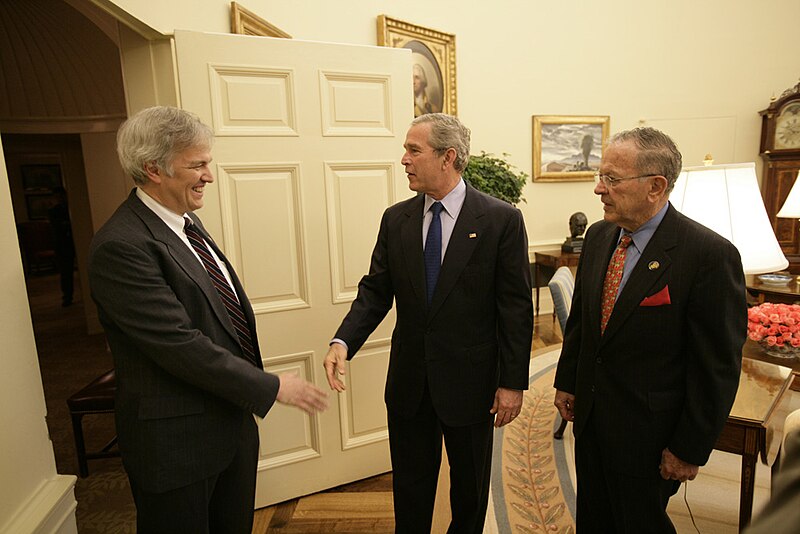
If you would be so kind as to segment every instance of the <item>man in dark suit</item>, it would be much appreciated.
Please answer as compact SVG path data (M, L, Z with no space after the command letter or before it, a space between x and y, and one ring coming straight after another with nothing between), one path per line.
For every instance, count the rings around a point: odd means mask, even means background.
M392 464L396 531L400 533L430 533L443 435L450 465L452 523L448 532L482 533L487 505L492 443L492 426L504 426L518 415L522 402L522 390L527 389L532 327L532 305L526 230L521 213L510 205L474 190L460 178L469 158L469 130L454 117L442 114L426 114L414 120L406 136L403 164L416 197L391 206L383 215L368 275L361 279L357 297L335 336L324 363L331 388L344 391L345 360L352 358L396 302L397 313L385 392Z
M232 267L192 212L202 207L204 188L214 180L210 170L212 133L195 115L175 108L155 107L139 112L120 127L117 140L121 165L138 186L94 237L90 252L89 274L91 289L115 361L117 389L115 409L118 441L136 505L138 532L251 533L259 439L253 414L263 418L275 401L298 406L309 413L326 408L326 393L293 375L276 376L264 372L257 338L253 310Z
M699 465L704 465L726 420L736 393L746 330L746 308L743 270L737 249L724 238L677 212L667 200L681 169L681 156L671 138L653 128L639 128L614 135L603 155L594 191L603 203L604 219L588 229L577 273L574 297L555 380L555 403L564 419L574 421L578 532L676 532L664 509L682 481L695 479Z

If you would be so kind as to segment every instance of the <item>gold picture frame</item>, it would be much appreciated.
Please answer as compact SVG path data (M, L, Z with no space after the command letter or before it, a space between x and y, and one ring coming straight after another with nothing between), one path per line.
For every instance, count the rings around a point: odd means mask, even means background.
M414 60L413 70L411 76L414 86L415 116L432 112L442 112L453 115L457 115L455 35L423 27L386 16L381 14L377 19L378 45L397 48L411 49Z
M282 38L292 38L292 36L240 5L236 1L231 1L231 33L255 36L264 36Z
M610 117L606 115L599 116L533 116L533 161L532 174L534 182L591 181L597 171L608 140L610 121Z

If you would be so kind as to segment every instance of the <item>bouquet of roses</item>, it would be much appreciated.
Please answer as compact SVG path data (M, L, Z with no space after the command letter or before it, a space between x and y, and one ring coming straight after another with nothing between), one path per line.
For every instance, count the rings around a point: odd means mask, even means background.
M753 340L769 347L800 347L800 305L777 304L771 303L765 303L748 309L748 337Z

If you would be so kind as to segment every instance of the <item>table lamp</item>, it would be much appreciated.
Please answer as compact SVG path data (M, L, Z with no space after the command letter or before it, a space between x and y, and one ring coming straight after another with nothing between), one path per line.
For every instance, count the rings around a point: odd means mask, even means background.
M798 176L794 183L786 200L776 216L783 218L791 218L800 219L800 184L800 171L798 171Z
M721 235L733 243L740 252L745 274L757 274L768 273L785 269L789 264L778 243L766 212L759 188L754 162L738 164L710 165L684 168L678 178L669 200L677 210Z

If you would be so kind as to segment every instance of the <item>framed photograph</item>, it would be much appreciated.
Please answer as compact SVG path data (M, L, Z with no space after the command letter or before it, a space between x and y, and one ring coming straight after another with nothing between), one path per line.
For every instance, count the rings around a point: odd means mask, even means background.
M254 13L241 6L236 2L231 2L231 33L256 36L263 36L283 38L291 38L291 35L276 27Z
M62 185L61 169L59 164L26 164L21 166L21 171L24 190L27 192L51 192L53 189Z
M610 120L609 116L533 116L533 181L591 181L599 168L600 162L608 140Z
M441 112L457 115L456 79L455 35L426 28L381 15L378 18L378 45L383 46L408 49L412 51L413 64L411 76L414 93L414 117L428 113Z
M57 196L51 193L32 193L25 196L27 213L28 212L28 220L43 220L48 218L48 210L56 204L58 200Z

